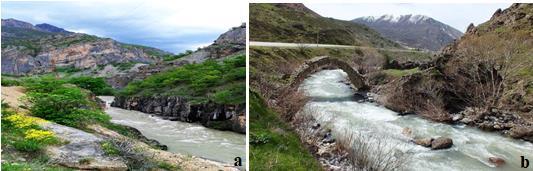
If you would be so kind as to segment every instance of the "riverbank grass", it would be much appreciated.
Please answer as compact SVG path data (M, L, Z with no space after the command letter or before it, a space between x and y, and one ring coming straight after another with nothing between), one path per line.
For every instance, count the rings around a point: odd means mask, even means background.
M250 130L251 134L250 145L250 170L284 170L288 168L292 170L323 170L318 162L309 152L301 142L295 132L291 130L287 124L281 120L278 114L268 109L263 100L255 93L250 93Z

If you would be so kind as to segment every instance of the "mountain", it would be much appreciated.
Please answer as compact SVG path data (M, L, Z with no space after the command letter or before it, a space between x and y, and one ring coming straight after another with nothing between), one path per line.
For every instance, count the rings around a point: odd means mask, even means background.
M514 138L520 138L533 142L533 99L533 4L514 4L504 10L498 9L488 21L477 26L470 24L464 36L443 48L430 68L423 72L405 77L392 83L390 88L383 88L384 92L379 93L385 97L384 105L396 111L413 111L434 120L449 122L459 122L490 131L498 131Z
M375 31L366 26L352 22L323 17L309 9L302 4L286 3L273 4L255 3L250 4L250 20L250 41L257 41L278 42L299 43L317 43L317 34L318 36L318 43L323 44L355 45L359 46L388 47L401 48L398 44L382 37Z
M62 28L61 28L45 23L41 24L39 24L35 25L35 27L41 30L55 33L73 33L68 31L67 31Z
M161 57L170 53L154 48L136 45L125 44L108 38L102 38L95 36L86 34L70 32L58 27L48 24L39 24L35 26L27 22L11 19L2 19L2 60L2 74L21 75L26 75L46 73L54 71L65 71L74 72L87 70L97 70L101 66L105 66L109 64L140 63L150 64L159 61Z
M398 42L403 45L415 48L424 49L432 51L438 51L445 45L462 36L463 33L452 27L427 16L419 15L410 15L393 16L391 15L384 15L380 17L376 17L370 16L357 18L351 21L353 22L363 24L377 31L387 38Z

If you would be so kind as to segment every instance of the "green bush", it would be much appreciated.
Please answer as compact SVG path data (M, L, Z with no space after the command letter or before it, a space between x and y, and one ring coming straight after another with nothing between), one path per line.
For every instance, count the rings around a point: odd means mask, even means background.
M29 109L32 115L64 125L81 128L87 124L98 122L108 122L111 118L96 107L95 102L89 100L86 92L77 87L64 85L65 81L49 77L44 77L42 78L34 79L25 83L28 91L26 98L33 104ZM80 84L90 88L94 88L92 84ZM85 83L84 81L80 81L81 83Z
M185 52L177 54L178 55L165 55L163 58L164 61L170 61L184 57L193 53L193 51L191 50L186 50Z
M116 156L120 154L120 152L117 148L112 142L108 141L105 141L101 143L101 146L103 150L105 153L106 154L112 156Z
M1 85L4 86L20 86L21 84L22 83L18 80L14 79L9 79L2 77L1 80Z
M96 95L113 95L113 89L105 82L104 78L100 77L95 77L97 78L91 77L75 77L68 80L68 83L74 84L81 88L89 90L95 94Z
M13 145L18 151L27 152L36 152L41 150L42 148L43 150L43 144L37 141L33 140L26 139L22 139L14 142Z
M261 134L251 134L250 137L250 144L253 145L259 145L268 143L270 140L270 136L268 134L264 133L259 133Z

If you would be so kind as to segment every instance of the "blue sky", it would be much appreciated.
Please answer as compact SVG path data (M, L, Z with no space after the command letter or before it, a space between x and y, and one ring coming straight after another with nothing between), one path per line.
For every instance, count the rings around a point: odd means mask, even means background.
M211 2L207 3L201 0L189 1L185 3L181 1L132 0L128 1L56 1L48 2L38 1L32 2L10 1L2 1L1 14L2 19L13 18L29 22L33 24L48 23L72 31L107 37L123 42L154 47L171 52L177 53L211 44L218 36L231 28L247 21L246 17L248 4L244 1Z
M419 14L428 16L464 32L470 23L477 25L486 21L489 20L493 13L499 8L505 9L511 5L511 3L487 3L483 4L453 3L444 4L434 3L404 3L400 4L388 3L304 3L307 7L313 10L322 16L345 20L351 20L359 17L368 16L381 16L385 14L391 14L395 16L409 14Z

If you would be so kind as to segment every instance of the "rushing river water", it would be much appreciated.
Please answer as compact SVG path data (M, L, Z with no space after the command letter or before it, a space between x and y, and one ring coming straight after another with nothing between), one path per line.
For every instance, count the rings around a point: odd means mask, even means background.
M246 157L245 151L246 147L245 135L227 131L221 131L208 128L198 124L175 121L164 120L158 117L148 114L132 110L127 110L109 106L114 97L110 96L100 96L100 98L106 102L107 106L105 112L112 117L112 122L133 127L139 130L142 134L148 138L156 140L163 144L168 146L168 151L183 154L187 154L213 160L229 163L233 163L235 157L241 157L244 161Z
M432 122L413 115L399 116L394 112L374 103L361 103L351 100L354 92L349 86L339 82L347 78L347 74L341 70L326 70L315 73L304 81L300 88L313 99L305 107L319 112L312 113L316 119L324 125L329 126L336 136L344 136L348 134L359 135L378 135L378 137L387 137L387 142L395 144L394 148L412 154L411 158L407 164L406 170L430 170L434 171L441 170L531 170L533 155L533 144L525 141L508 138L496 133L483 132L475 128L459 125L451 125ZM443 150L431 150L413 143L401 132L405 128L410 128L416 137L434 137L443 136L452 138L454 144L452 148ZM507 164L496 168L493 164L489 163L488 158L494 156L503 158ZM530 165L528 169L520 168L521 160L520 156L525 156L530 159Z

